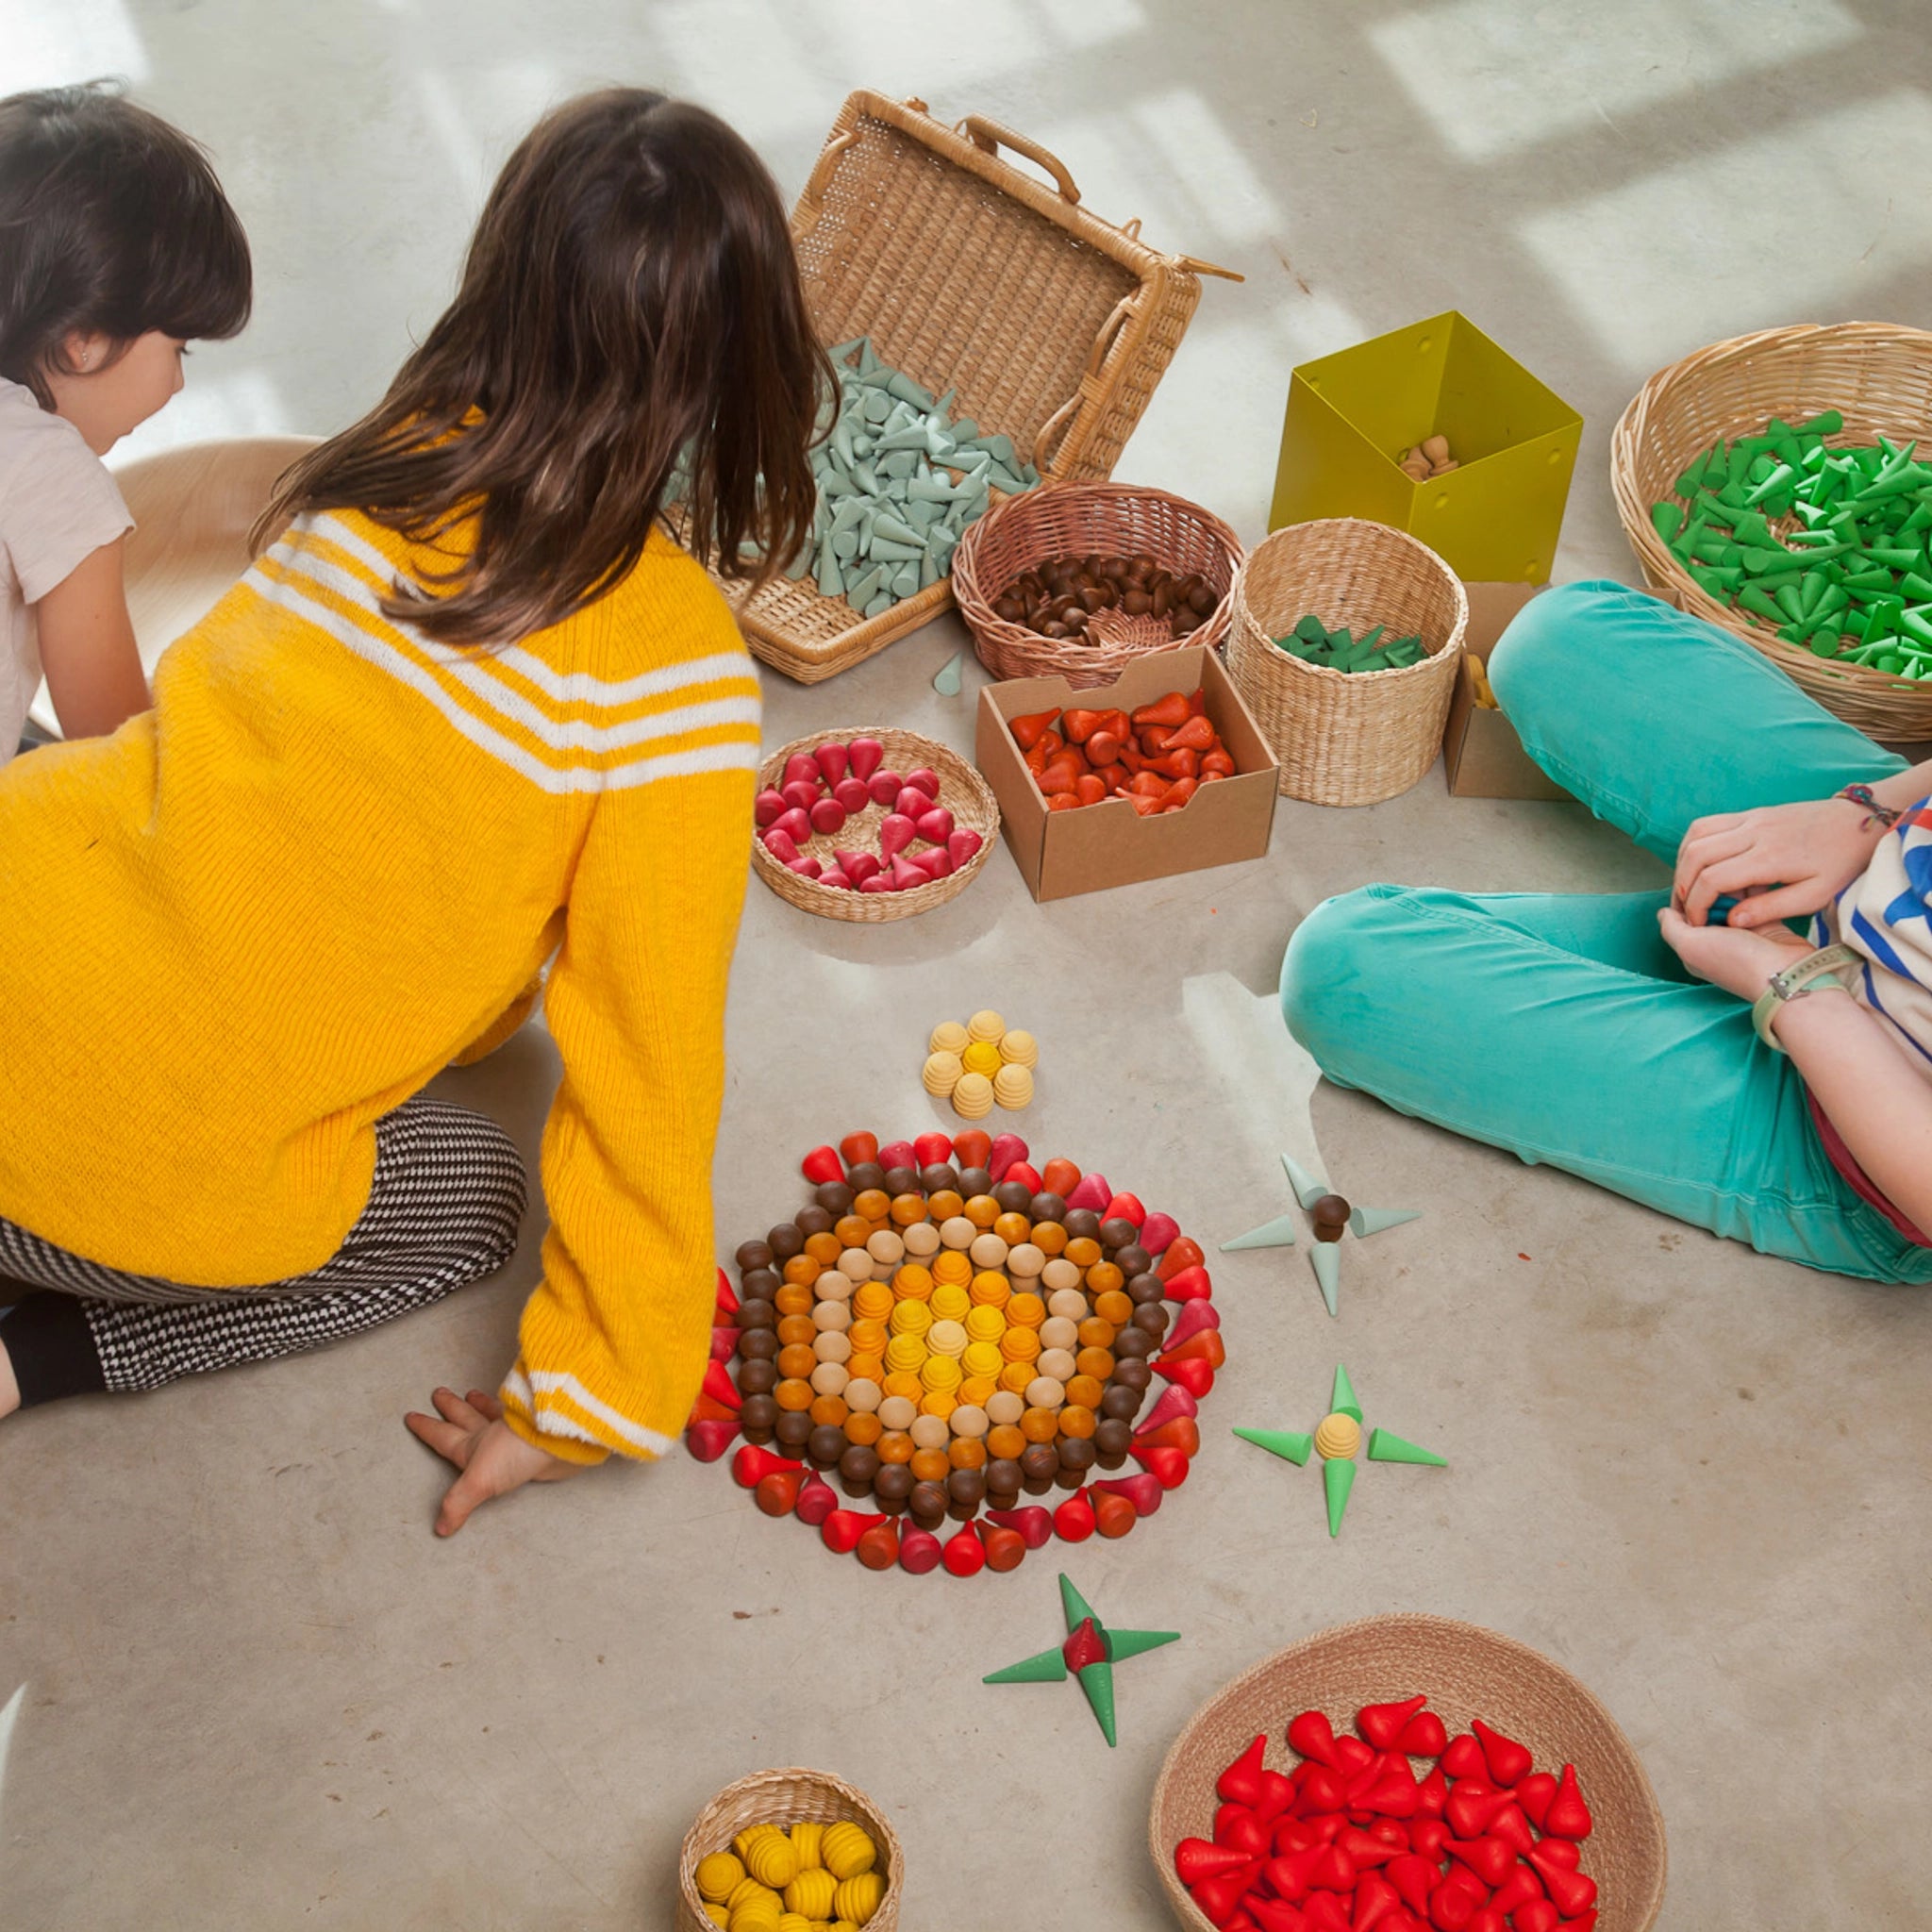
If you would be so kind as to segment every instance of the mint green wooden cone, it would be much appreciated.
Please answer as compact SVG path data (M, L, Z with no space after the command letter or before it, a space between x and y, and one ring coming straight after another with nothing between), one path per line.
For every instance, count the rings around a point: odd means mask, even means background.
M1410 1442L1388 1430L1379 1427L1371 1431L1365 1455L1372 1460L1438 1467L1447 1467L1446 1458L1431 1451Z
M1297 1240L1293 1217L1282 1216L1222 1244L1221 1251L1224 1253L1292 1245Z
M955 654L934 677L932 683L933 690L942 696L954 696L959 693L961 687L960 666L962 654Z
M1311 1264L1330 1317L1339 1317L1339 1251L1334 1243L1316 1243L1310 1254Z
M1360 1240L1384 1230L1420 1218L1420 1210L1391 1210L1358 1208L1352 1209L1349 1219L1350 1229Z
M1357 1471L1357 1465L1352 1459L1338 1457L1324 1462L1324 1482L1330 1539L1339 1535Z
M1304 1209L1311 1208L1315 1201L1330 1191L1327 1183L1303 1167L1291 1155L1284 1154L1281 1159L1300 1204Z

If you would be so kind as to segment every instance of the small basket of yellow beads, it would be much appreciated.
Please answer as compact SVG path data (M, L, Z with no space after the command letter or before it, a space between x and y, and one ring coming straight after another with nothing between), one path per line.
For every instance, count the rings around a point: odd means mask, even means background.
M865 1794L827 1772L787 1767L757 1773L725 1788L707 1805L685 1836L679 1865L678 1932L897 1932L903 1857L891 1826Z

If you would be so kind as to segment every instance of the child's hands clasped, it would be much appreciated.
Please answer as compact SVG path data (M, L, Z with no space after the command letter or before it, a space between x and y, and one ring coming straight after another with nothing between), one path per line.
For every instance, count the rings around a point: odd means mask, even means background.
M1672 902L1692 927L1704 925L1713 902L1723 894L1738 895L1742 902L1727 915L1730 927L1774 927L1783 920L1818 911L1867 868L1885 828L1842 798L1774 806L1697 819L1690 824L1678 850Z
M1814 951L1810 943L1777 923L1761 932L1739 929L1735 911L1730 925L1691 924L1674 906L1665 906L1657 913L1662 939L1694 974L1751 1003L1763 993L1772 976Z
M404 1418L409 1431L462 1472L444 1494L435 1525L437 1536L453 1536L481 1504L535 1481L558 1481L577 1474L580 1465L561 1460L525 1441L502 1420L502 1407L493 1395L473 1389L465 1398L441 1386L432 1392L438 1416L412 1411Z

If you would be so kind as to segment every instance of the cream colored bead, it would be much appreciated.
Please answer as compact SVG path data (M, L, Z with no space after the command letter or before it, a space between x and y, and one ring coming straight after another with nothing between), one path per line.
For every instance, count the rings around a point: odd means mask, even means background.
M1041 1274L1041 1282L1050 1293L1061 1289L1077 1288L1082 1280L1082 1271L1063 1256L1058 1256L1044 1262Z
M1034 1082L1032 1074L1023 1065L1003 1065L994 1076L992 1086L993 1096L996 1104L1005 1110L1016 1111L1026 1108L1034 1098Z
M965 1069L960 1055L941 1050L930 1055L924 1064L923 1080L925 1091L936 1097L949 1097L958 1086Z
M996 1045L1006 1033L1006 1023L999 1013L991 1009L984 1009L974 1014L967 1023L966 1029L970 1040L975 1041L991 1041Z
M981 1074L963 1074L952 1093L952 1104L957 1114L965 1119L975 1120L983 1118L991 1110L993 1104L992 1082Z
M1076 1357L1072 1351L1060 1348L1048 1348L1041 1351L1035 1364L1039 1375L1050 1376L1062 1383L1072 1378L1076 1372Z
M940 1053L963 1054L972 1038L965 1026L955 1021L945 1021L936 1026L930 1037L928 1051L935 1054Z
M824 1396L841 1396L850 1380L849 1373L842 1363L821 1360L810 1378L810 1385L816 1393Z
M989 1231L978 1234L969 1248L969 1255L975 1268L981 1270L995 1270L1004 1266L1010 1252L1008 1243L1001 1237Z
M836 1265L836 1272L856 1286L873 1278L877 1271L877 1261L868 1248L854 1247L842 1251Z
M1032 1033L1021 1029L1007 1031L1000 1042L999 1050L1002 1061L1027 1069L1037 1066L1039 1056L1038 1044Z
M1336 1412L1325 1417L1318 1426L1314 1436L1314 1445L1318 1454L1325 1459L1349 1459L1357 1455L1361 1440L1359 1424L1350 1416Z

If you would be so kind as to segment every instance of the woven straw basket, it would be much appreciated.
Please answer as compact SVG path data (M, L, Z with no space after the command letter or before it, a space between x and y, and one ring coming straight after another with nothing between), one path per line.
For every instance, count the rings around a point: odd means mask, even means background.
M1845 721L1877 737L1907 741L1932 737L1932 687L1869 667L1835 664L1777 638L1774 627L1711 597L1677 564L1651 522L1652 505L1674 495L1674 478L1717 439L1760 434L1773 415L1796 422L1834 408L1843 413L1843 431L1827 439L1833 446L1873 443L1880 433L1897 442L1932 439L1932 333L1889 324L1850 323L1777 328L1712 344L1653 375L1626 408L1611 439L1611 482L1624 530L1650 587L1679 592L1683 608L1723 626L1765 655L1818 702Z
M1467 600L1460 582L1438 555L1414 538L1382 525L1338 518L1288 526L1269 536L1250 554L1236 581L1226 657L1230 672L1280 763L1279 791L1287 796L1327 806L1362 806L1393 797L1418 783L1440 751L1467 625ZM1307 613L1357 637L1381 623L1391 638L1419 634L1427 654L1411 667L1349 674L1301 660L1273 644Z
M999 506L969 528L953 558L954 591L981 661L1000 680L1058 675L1078 690L1112 682L1135 658L1182 645L1218 648L1228 631L1232 585L1244 553L1237 536L1223 521L1189 501L1158 490L1108 483L1050 485ZM1092 554L1149 556L1176 575L1199 574L1221 594L1217 608L1191 632L1173 638L1164 620L1110 614L1094 619L1086 641L1050 639L994 614L992 604L1021 573L1057 558Z
M1157 1782L1149 1824L1150 1850L1177 1918L1193 1932L1211 1932L1210 1921L1191 1902L1174 1872L1174 1850L1184 1837L1212 1838L1217 1776L1260 1732L1269 1736L1265 1763L1285 1772L1299 1760L1282 1740L1289 1720L1306 1708L1321 1709L1340 1732L1364 1705L1425 1694L1453 1735L1475 1717L1525 1744L1539 1768L1555 1774L1572 1762L1595 1824L1582 1849L1582 1868L1600 1886L1598 1932L1647 1932L1660 1910L1666 1880L1665 1829L1654 1793L1629 1741L1601 1703L1569 1673L1523 1643L1469 1624L1421 1614L1394 1614L1336 1626L1291 1646L1232 1681L1192 1718L1171 1748Z
M884 769L904 772L929 766L942 781L940 804L954 814L956 824L980 833L980 849L952 874L924 886L895 892L870 893L822 885L789 870L754 837L753 862L758 874L775 893L802 910L851 923L886 923L931 910L957 896L983 869L999 841L1000 812L991 787L973 765L948 747L916 733L873 725L837 726L788 742L769 757L760 771L759 789L775 789L789 758L858 736L872 736L885 747ZM874 805L849 818L838 835L816 835L799 849L829 866L836 848L876 850L878 826L891 808Z
M864 1793L830 1774L810 1769L788 1768L759 1772L727 1786L704 1807L684 1838L679 1862L678 1932L714 1932L714 1924L706 1914L693 1878L698 1861L714 1851L729 1850L735 1834L754 1824L853 1822L867 1833L878 1848L877 1869L887 1881L882 1902L867 1924L866 1932L896 1932L903 1890L903 1855L891 1824Z
M1041 146L980 116L948 128L915 99L902 104L862 90L847 99L792 215L792 233L815 328L828 344L869 334L880 358L937 393L957 388L958 415L974 417L984 434L1002 433L1050 480L1107 476L1178 345L1199 300L1202 274L1241 278L1191 257L1165 255L1140 241L1138 221L1118 227L1089 212L1066 166ZM751 650L799 682L818 682L863 660L951 606L954 594L946 578L868 621L841 599L823 598L811 578L776 580L748 598L727 585ZM1001 145L1027 158L1053 178L1050 187L998 156Z

